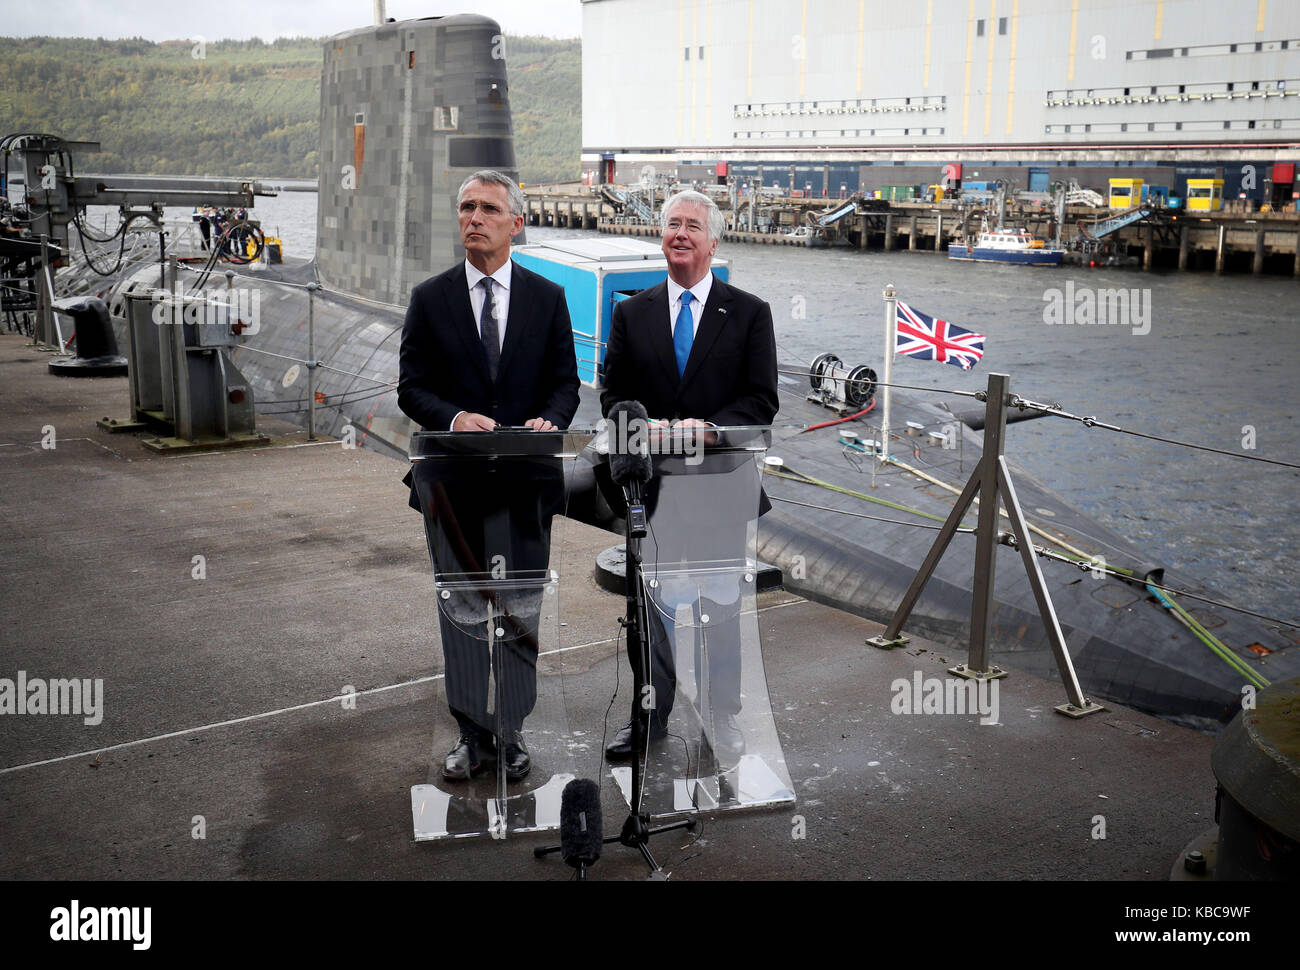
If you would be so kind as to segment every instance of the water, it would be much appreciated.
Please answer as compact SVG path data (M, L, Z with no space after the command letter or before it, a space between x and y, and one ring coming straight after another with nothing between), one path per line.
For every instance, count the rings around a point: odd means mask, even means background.
M895 381L929 388L958 411L978 408L978 402L941 392L983 389L990 371L1010 374L1013 392L1127 428L1255 455L1300 462L1300 426L1294 369L1300 360L1300 325L1295 308L1298 282L1288 277L1216 276L1206 273L1143 273L1134 270L1069 268L1046 269L953 262L933 253L830 251L723 244L719 253L732 261L732 281L771 303L781 361L808 363L821 352L836 353L849 367L865 363L880 373L883 350L883 285L893 283L909 306L987 335L985 358L973 370L901 357L894 360ZM1201 576L1230 602L1295 621L1293 552L1299 539L1296 470L1152 442L1049 417L1011 426L1006 449L1015 463L1074 505L1133 541L1154 561ZM1150 331L1139 335L1131 325L1051 326L1044 322L1045 293L1072 280L1076 287L1150 290ZM255 213L268 231L283 238L287 255L310 255L314 247L317 195L293 192L257 201ZM528 239L596 237L597 233L529 227ZM1242 448L1253 428L1255 449Z
M908 305L987 335L985 358L972 370L900 357L893 364L896 382L941 389L974 390L984 387L989 372L1009 373L1015 393L1126 428L1247 454L1300 461L1300 427L1294 371L1300 352L1293 279L1193 274L1156 275L1124 270L1048 269L953 262L933 254L832 252L732 245L734 280L771 302L782 358L810 362L818 352L834 352L849 365L866 364L880 371L883 354L883 284L892 282ZM1009 427L1007 449L1015 462L1066 500L1135 542L1154 562L1190 569L1239 605L1295 620L1293 551L1300 534L1295 518L1298 471L1149 441L1051 417ZM1150 332L1140 336L1131 326L1049 326L1044 322L1045 292L1073 280L1076 287L1150 289ZM807 320L792 319L801 297L807 302ZM1255 450L1243 450L1243 439L1253 427ZM948 397L956 411L979 404Z

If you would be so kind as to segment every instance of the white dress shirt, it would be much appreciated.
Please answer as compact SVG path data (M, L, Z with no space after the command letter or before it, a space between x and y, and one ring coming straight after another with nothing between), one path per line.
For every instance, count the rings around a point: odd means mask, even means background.
M692 341L697 334L704 306L706 305L714 277L710 270L701 280L689 288L693 298L689 306L693 325ZM677 319L682 307L681 297L687 288L680 286L670 276L667 280L669 304L670 331L675 338ZM705 423L714 426L710 421Z
M713 275L710 271L698 282L689 288L693 298L689 308L693 322L692 339L697 334L702 312L711 290ZM669 277L667 281L668 290L670 333L675 337L676 322L682 306L681 295L687 289L678 284Z
M491 277L494 281L493 296L497 310L498 337L503 348L509 309L512 262L509 258ZM482 310L485 299L483 287L479 285L486 276L466 260L465 265L467 283L472 310L476 326L480 323Z
M503 348L509 312L510 290L512 275L512 261L508 258L503 265L490 276L494 282L493 297L497 313L497 332L501 347ZM473 317L481 335L481 318L485 297L484 289L480 284L487 276L466 260L465 267L468 291ZM449 430L454 430L455 421L466 411L460 411L454 417Z

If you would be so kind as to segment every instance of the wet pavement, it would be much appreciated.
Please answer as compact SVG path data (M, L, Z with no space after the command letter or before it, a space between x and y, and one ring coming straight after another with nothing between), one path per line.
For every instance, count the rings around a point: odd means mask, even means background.
M367 451L308 441L303 430L266 420L273 447L187 455L154 455L132 434L108 434L93 422L128 413L126 378L59 379L22 336L0 335L0 677L103 679L102 721L72 715L0 714L0 877L7 879L569 879L572 872L557 859L532 858L544 835L414 842L409 791L429 775L439 658L423 529L406 502L402 465ZM779 809L705 815L698 830L660 835L651 846L674 880L735 879L1165 879L1184 845L1213 825L1212 738L1119 707L1076 721L1052 711L1066 699L1062 685L1015 671L999 683L999 722L984 726L977 715L893 713L894 681L938 677L966 658L919 640L889 653L864 644L881 626L779 591L759 597L759 622L772 709L798 802ZM556 554L564 581L562 646L597 662L613 653L623 599L599 589L592 577L596 553L620 541L610 533L566 520ZM646 867L631 849L607 846L593 878L642 880ZM601 783L605 831L617 832L627 812L607 771ZM603 712L614 686L610 677L582 706ZM349 687L357 692L353 708L337 699Z

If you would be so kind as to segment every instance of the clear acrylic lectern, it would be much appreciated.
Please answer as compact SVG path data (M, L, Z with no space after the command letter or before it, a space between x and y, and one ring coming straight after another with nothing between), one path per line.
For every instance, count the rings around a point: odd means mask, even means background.
M769 428L719 428L706 432L664 432L651 439L654 477L643 487L649 528L641 544L641 574L648 622L649 674L641 706L648 714L651 740L643 767L644 793L637 810L654 818L699 811L712 812L790 803L796 800L772 715L762 657L756 605L757 584L756 535L763 494L759 483ZM632 768L616 767L612 772L626 800L631 804Z
M555 517L563 515L574 461L593 433L503 429L491 432L418 432L410 440L413 483L423 516L434 575L433 592L441 640L441 663L436 667L431 766L427 783L413 786L411 796L415 839L420 840L557 829L562 788L578 774L577 755L591 745L572 725L565 707L562 664L558 664L560 579L553 565L562 542L552 535ZM448 751L467 735L474 739L482 770L464 778L444 778L443 761ZM505 749L518 742L527 750L532 765L525 776L513 779L507 772Z

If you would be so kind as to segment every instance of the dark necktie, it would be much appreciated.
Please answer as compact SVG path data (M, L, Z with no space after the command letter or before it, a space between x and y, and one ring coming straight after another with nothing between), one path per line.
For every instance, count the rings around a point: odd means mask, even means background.
M674 329L674 348L679 377L683 376L690 353L693 340L693 331L694 327L692 315L689 307L692 300L692 293L688 290L684 290L681 296L681 308L677 317Z
M495 301L493 295L492 279L486 276L481 282L484 292L484 299L480 319L480 330L482 342L488 361L490 377L494 382L497 378L500 355L500 342Z

